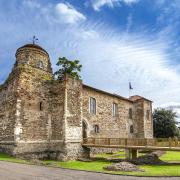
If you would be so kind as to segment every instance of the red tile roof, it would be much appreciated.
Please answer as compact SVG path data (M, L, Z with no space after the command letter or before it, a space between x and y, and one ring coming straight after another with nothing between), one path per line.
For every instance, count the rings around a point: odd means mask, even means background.
M152 101L143 97L138 95L133 95L135 96L131 96L129 99L133 101L141 100L142 99L152 102Z

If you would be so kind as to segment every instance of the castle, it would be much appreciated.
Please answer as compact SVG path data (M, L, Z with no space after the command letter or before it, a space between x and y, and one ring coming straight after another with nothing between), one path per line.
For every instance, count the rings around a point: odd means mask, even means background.
M16 61L12 71L4 84L0 86L0 150L13 155L30 158L34 157L41 158L53 158L62 160L77 159L85 154L87 150L83 148L81 144L83 139L87 137L134 138L153 138L152 109L152 102L149 100L140 96L132 96L129 98L122 97L118 95L109 93L86 85L80 80L67 76L62 81L54 80L52 72L51 63L47 51L38 45L34 44L27 44L16 50Z

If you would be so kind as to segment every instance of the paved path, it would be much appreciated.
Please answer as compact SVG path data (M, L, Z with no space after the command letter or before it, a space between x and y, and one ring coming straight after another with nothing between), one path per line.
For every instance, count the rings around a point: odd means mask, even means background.
M0 180L170 180L180 180L180 177L176 178L148 178L142 177L144 178L137 177L125 176L111 175L98 173L94 173L81 171L68 170L59 168L45 167L41 166L29 165L6 162L4 162L0 161Z

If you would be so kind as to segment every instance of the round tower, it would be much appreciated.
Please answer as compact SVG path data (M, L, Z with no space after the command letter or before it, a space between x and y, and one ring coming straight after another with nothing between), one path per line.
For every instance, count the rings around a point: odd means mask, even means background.
M52 70L49 55L46 50L45 50L40 46L36 44L27 44L17 49L16 54L16 66L24 65L28 65L34 68L38 68L39 69L47 72L52 73Z
M16 54L16 62L13 71L12 76L17 87L16 90L16 96L17 100L16 107L16 115L14 133L14 139L17 144L13 154L32 154L37 153L38 156L44 156L48 155L44 152L47 150L50 137L51 133L50 129L51 125L50 108L51 97L49 93L51 87L50 85L53 79L53 77L51 65L49 55L43 48L38 45L34 44L27 44L17 49Z

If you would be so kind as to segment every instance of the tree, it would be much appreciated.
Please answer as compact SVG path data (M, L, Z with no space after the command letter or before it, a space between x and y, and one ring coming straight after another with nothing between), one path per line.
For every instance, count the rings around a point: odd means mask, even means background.
M167 138L172 137L179 136L180 133L179 130L176 125L177 123L175 118L177 117L176 113L171 110L169 110L162 108L158 108L154 110L153 115L153 120L154 136L158 138Z
M81 72L82 65L79 64L79 60L72 60L74 61L69 60L65 57L60 57L58 60L57 64L55 65L60 66L62 67L58 69L60 70L57 70L54 74L57 78L58 80L62 80L66 74L67 74L75 78L79 79L82 77L79 74L80 70Z

